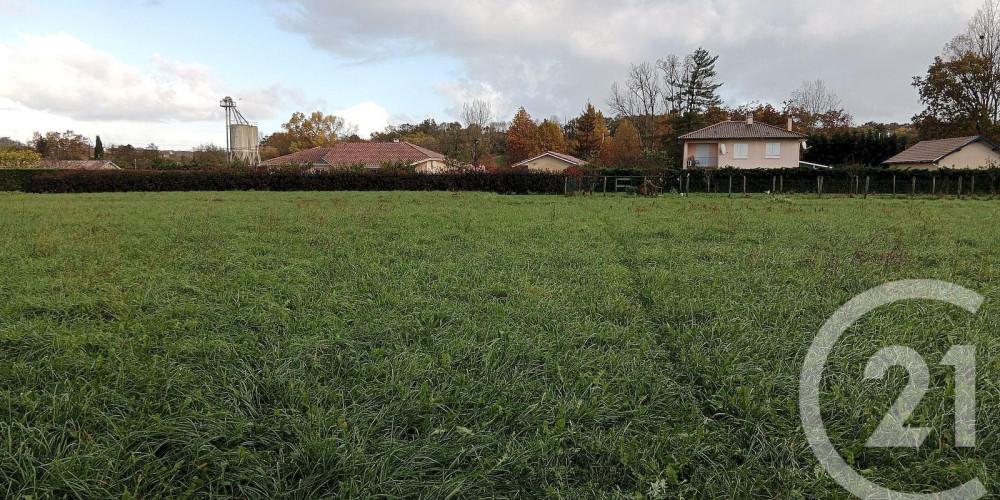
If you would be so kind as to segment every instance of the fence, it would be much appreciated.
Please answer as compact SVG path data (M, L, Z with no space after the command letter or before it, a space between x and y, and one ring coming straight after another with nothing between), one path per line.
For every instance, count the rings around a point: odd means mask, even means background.
M798 194L863 196L874 195L936 195L951 196L996 195L1000 182L1000 172L995 170L983 171L909 171L875 170L859 173L838 170L806 171L798 170L785 171L747 171L691 170L668 173L657 177L619 176L591 176L580 178L567 178L565 194L610 194L619 193L651 195L667 192L683 193L740 194Z

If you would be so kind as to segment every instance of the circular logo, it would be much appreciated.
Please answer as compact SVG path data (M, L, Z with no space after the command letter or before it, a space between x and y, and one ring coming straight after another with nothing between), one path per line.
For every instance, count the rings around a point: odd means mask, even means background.
M822 418L819 398L821 380L828 357L842 334L859 319L877 308L898 302L912 300L933 300L955 305L975 314L986 298L973 291L951 283L931 280L908 280L885 284L871 289L855 297L834 313L819 331L806 357L800 378L799 396L801 420L809 443L821 465L838 484L857 497L867 499L915 500L976 500L988 494L985 487L978 479L971 480L960 486L943 492L919 494L898 492L880 486L868 480L849 466L830 441ZM880 364L870 365L870 375L875 376L894 354L902 357L908 354L897 347L881 354L885 357Z

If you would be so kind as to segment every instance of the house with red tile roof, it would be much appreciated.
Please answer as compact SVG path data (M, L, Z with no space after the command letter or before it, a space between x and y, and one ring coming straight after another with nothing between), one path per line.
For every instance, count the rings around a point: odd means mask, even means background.
M312 171L326 171L331 169L362 165L369 169L377 169L386 164L405 163L415 168L417 172L428 173L437 173L447 169L444 155L407 142L345 142L336 143L333 147L318 147L265 161L262 166L310 166Z
M121 170L121 167L112 161L106 160L45 160L41 162L41 167L58 169L79 170Z
M786 129L768 124L756 122L752 116L745 121L725 121L679 137L683 145L683 168L708 168L731 167L744 169L765 168L795 168L799 166L801 149L805 148L807 135L792 131L792 124L790 119Z
M568 167L577 167L586 165L588 162L570 155L551 151L549 151L510 166L516 168L525 167L529 170L535 171L560 173L565 171Z
M965 137L926 141L921 142L884 162L884 164L895 168L932 170L941 168L964 169L988 168L992 166L1000 166L1000 147L988 140L980 136Z

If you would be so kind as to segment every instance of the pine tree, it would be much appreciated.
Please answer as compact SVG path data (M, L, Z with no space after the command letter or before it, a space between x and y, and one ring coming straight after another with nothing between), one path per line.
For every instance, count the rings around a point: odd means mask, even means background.
M94 149L94 159L99 160L103 159L104 155L104 150L102 141L99 135L96 137Z
M576 152L582 159L591 160L600 150L608 133L604 117L602 113L596 110L589 101L581 116L577 119L576 136Z
M715 65L719 56L711 56L709 52L700 46L690 57L691 66L685 91L687 104L686 112L692 113L703 112L711 107L721 105L722 101L717 92L723 83L716 83L717 75Z
M538 150L535 142L537 126L525 109L521 107L515 117L507 133L505 153L507 164L512 165L523 161L530 158Z

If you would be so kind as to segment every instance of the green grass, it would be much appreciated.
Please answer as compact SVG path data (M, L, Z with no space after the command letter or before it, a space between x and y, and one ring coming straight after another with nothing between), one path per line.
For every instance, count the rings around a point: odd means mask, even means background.
M307 497L792 498L847 497L820 469L807 444L798 417L798 374L813 336L829 315L856 293L903 277L944 279L975 289L990 299L976 318L934 303L905 304L878 311L842 339L831 360L823 397L828 429L839 450L868 478L905 491L928 491L957 485L978 474L992 492L1000 491L1000 405L996 299L1000 290L1000 201L690 197L657 199L532 197L439 193L237 193L40 195L0 193L0 497ZM906 380L895 370L889 383L861 382L866 360L885 344L914 346L931 364L933 388L912 420L936 430L921 450L867 450L864 444ZM937 365L949 345L974 343L979 351L979 448L965 451L951 447L950 371Z

